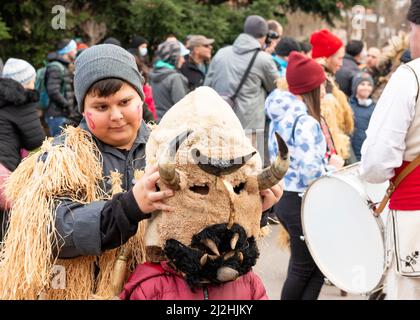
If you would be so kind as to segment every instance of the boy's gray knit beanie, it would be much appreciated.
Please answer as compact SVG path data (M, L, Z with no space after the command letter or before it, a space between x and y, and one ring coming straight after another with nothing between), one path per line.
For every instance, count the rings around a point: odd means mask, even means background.
M142 88L144 82L143 78L139 72L133 55L121 47L111 44L96 45L84 50L76 60L75 62L74 89L79 111L83 113L84 98L89 88L97 81L109 78L117 78L125 81L132 85L139 94L144 102L144 93Z

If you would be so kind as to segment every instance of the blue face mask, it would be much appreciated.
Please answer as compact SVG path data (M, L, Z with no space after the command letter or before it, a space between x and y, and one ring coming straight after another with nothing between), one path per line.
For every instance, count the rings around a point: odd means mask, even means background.
M139 52L142 57L146 56L148 52L148 51L147 47L143 47L139 49Z

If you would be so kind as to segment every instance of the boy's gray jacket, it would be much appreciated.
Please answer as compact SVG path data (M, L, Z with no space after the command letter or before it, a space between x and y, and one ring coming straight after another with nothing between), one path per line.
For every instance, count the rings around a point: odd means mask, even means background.
M264 104L267 93L271 92L276 86L275 82L278 77L278 72L271 56L264 51L259 52L248 76L238 95L236 102L237 102L236 113L244 129L264 129L265 121ZM212 87L221 95L233 96L256 49L261 47L259 42L252 36L243 33L238 36L233 45L220 49L215 56L210 64L209 69L204 85Z
M85 255L101 255L101 241L102 237L101 228L101 213L107 201L97 201L85 205L67 200L63 199L57 199L58 203L56 210L56 228L59 234L63 239L63 247L60 249L59 258L70 258ZM143 121L132 149L126 155L115 148L105 144L97 139L94 139L101 153L103 161L103 167L104 187L106 192L110 194L111 190L110 171L119 171L122 175L122 188L127 191L131 189L134 184L134 170L138 169L143 170L145 166L145 146L150 133L150 130ZM84 120L80 125L83 129L89 131Z

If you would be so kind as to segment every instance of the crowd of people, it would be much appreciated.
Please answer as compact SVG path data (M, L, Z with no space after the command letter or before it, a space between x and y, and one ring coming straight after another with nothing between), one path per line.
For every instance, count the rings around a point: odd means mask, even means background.
M155 187L164 172L153 164L140 178L137 171L145 169L146 144L152 128L160 123L175 105L204 86L212 88L235 114L250 141L266 167L275 162L282 147L275 133L280 134L290 155L290 163L282 184L273 184L260 192L263 199L261 225L282 223L289 235L291 254L287 276L280 299L317 299L324 283L324 276L315 263L302 236L301 206L302 195L311 183L326 173L360 161L364 176L374 182L389 180L417 155L416 133L417 113L413 112L419 94L410 70L397 68L407 64L417 75L415 60L419 54L403 32L383 48L367 48L361 40L344 41L328 29L314 31L305 42L283 34L282 26L276 21L251 14L245 21L243 31L232 44L221 48L212 57L215 40L202 35L189 35L183 43L171 34L158 45L152 59L148 51L149 43L143 36L134 35L126 49L117 38L110 37L91 48L76 39L62 39L46 57L44 67L36 70L30 62L14 57L5 57L0 73L0 195L1 239L0 274L0 298L39 298L42 293L53 299L56 293L45 292L45 279L50 271L42 268L42 259L58 258L72 261L82 257L98 256L95 266L104 271L120 254L106 255L136 238L140 221L150 219L156 210L170 212L175 210L169 203L177 189ZM238 288L224 284L229 295L217 293L216 297L231 298L243 297L267 299L261 280L252 273L245 273L246 277ZM413 199L408 207L404 195L397 193L392 204L393 210L418 210L418 201L413 193L419 184L413 180L407 188ZM420 1L413 1L408 17L412 25L411 42L417 41L420 23ZM63 298L87 298L95 286L99 295L106 276L100 273L99 279L82 293L75 289ZM35 224L52 222L56 225L41 239L37 237ZM31 257L18 245L29 240L33 241L38 254ZM36 172L36 163L42 160L46 167L37 173L38 180L17 184ZM160 275L171 269L172 277L179 277L173 264L165 264L164 269L149 269ZM28 266L41 273L29 280L23 269ZM109 179L114 171L122 174L119 188ZM66 154L57 147L72 140L73 149ZM29 154L38 154L38 161L23 161ZM409 108L403 114L394 107L399 103ZM33 201L35 211L26 213L28 201ZM90 134L91 139L71 129L76 127ZM256 289L255 294L239 295L239 291L251 290ZM87 268L87 259L72 267ZM182 280L178 285L185 291L191 290ZM18 266L19 254L29 260ZM52 247L54 242L60 243L59 253ZM410 280L395 280L400 287ZM131 298L126 289L120 298ZM99 190L103 190L110 198L102 197ZM44 143L46 137L53 137L49 144ZM7 176L11 187L5 190ZM218 274L217 281L227 276ZM410 88L410 96L402 94ZM100 158L102 170L96 166ZM141 285L131 281L130 287ZM4 276L13 271L15 276Z

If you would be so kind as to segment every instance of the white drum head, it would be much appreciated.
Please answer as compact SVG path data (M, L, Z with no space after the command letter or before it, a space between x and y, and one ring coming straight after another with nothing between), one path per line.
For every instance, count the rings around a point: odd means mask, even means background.
M385 251L382 230L382 224L379 218L374 217L367 204L367 198L362 184L342 181L344 180L331 176L326 176L317 180L310 186L305 194L302 204L302 221L305 239L311 254L319 268L327 278L339 288L349 293L360 294L369 293L378 286L382 278L384 271Z

